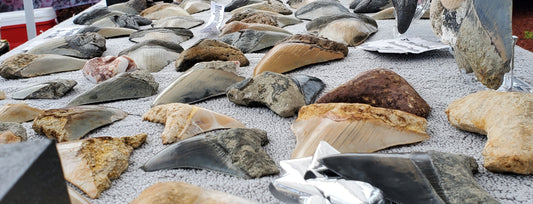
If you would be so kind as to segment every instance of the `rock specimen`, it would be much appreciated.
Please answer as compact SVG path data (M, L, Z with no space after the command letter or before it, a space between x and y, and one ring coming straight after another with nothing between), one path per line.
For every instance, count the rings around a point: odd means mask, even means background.
M104 28L93 26L82 27L78 32L79 33L85 33L92 32L100 34L102 36L107 39L110 38L128 36L132 33L137 31L138 30L128 28L110 27L104 27Z
M348 49L346 45L323 38L319 38L311 35L306 35L296 34L278 43L268 52L264 56L258 63L254 70L253 76L255 76L263 72L268 71L279 73L287 72L306 65L329 61L346 57L348 53Z
M70 102L69 102L68 106L73 106L106 102L129 99L141 98L151 96L157 94L158 87L159 85L148 71L140 69L135 71L122 73L112 78L97 85L92 89L79 95Z
M422 117L426 118L430 111L430 106L404 78L389 69L379 68L360 73L356 77L327 93L317 100L317 103L364 103L376 107L380 107L400 110Z
M201 62L196 64L189 70L181 75L158 95L152 104L152 106L171 103L194 103L213 97L223 95L225 94L228 87L238 82L242 81L245 78L237 75L236 68L240 66L238 61L212 61L210 62Z
M167 41L155 40L148 40L136 44L131 47L124 50L119 53L119 56L126 55L133 59L139 68L146 69L151 72L157 72L161 70L166 66L177 59L179 55L183 50L183 49L179 44Z
M190 16L171 16L169 17L163 18L152 23L153 28L154 27L176 27L190 29L200 25L204 24L204 21L200 19Z
M356 13L371 13L378 12L386 8L391 7L393 6L391 0L353 0L351 4L350 2L349 9L354 9L353 12Z
M246 23L239 21L234 21L232 22L224 25L221 29L219 36L222 36L231 33L246 29L258 31L268 31L279 32L289 34L293 34L288 31L282 28L277 27L275 26L257 23Z
M130 155L134 148L137 148L145 142L147 135L143 133L136 135L117 138L111 137L98 137L62 143L57 143L57 149L61 160L61 164L64 171L65 179L79 188L87 194L91 198L98 198L101 192L111 187L111 180L117 178L127 169Z
M314 1L296 10L295 15L296 18L304 20L311 20L324 16L329 16L337 14L350 13L352 13L347 9L349 8L344 7L340 2L336 1Z
M137 69L137 65L135 64L134 60L126 56L121 56L117 57L113 56L108 56L104 57L100 57L94 58L88 61L81 70L85 78L94 83L99 83L117 75L120 73L129 72L133 71Z
M273 46L278 42L292 35L283 32L263 31L259 31L247 29L239 31L224 35L219 38L221 41L236 47L242 51L243 53L247 53L259 51Z
M69 196L67 192L67 187L61 166L60 160L54 142L45 138L44 140L23 142L25 143L6 144L0 145L0 183L0 201L3 203L41 203L70 204Z
M190 184L182 182L159 182L143 190L139 196L130 203L133 204L146 204L150 203L169 204L181 203L182 204L207 203L230 204L243 204L256 203L233 195L218 191L206 189Z
M307 24L306 25L306 29L309 33L338 42L346 44L349 46L356 46L364 42L367 38L378 30L377 22L373 19L363 14L335 14L316 18Z
M25 88L13 93L12 98L15 99L57 99L63 97L65 94L73 89L73 87L77 85L77 81L66 79L57 79L51 81L40 84L35 85Z
M431 2L430 15L431 22L434 33L439 36L441 41L448 44L453 47L457 66L468 73L473 72L478 80L487 87L493 89L497 89L502 83L504 74L510 70L510 63L512 56L513 45L512 32L512 1L506 0L503 1L499 0L481 1L467 0L454 1L446 0L437 0Z
M96 33L82 33L61 37L53 38L46 41L34 47L27 51L27 54L57 54L61 55L74 57L78 58L89 59L96 57L100 57L106 49L106 42L104 37Z
M104 18L101 19L91 24L91 26L94 26L104 28L114 28L112 27L128 28L138 30L140 29L140 26L150 25L152 22L152 20L136 15L128 14L122 14L120 15L114 15Z
M36 117L44 111L42 110L28 106L26 103L18 103L16 104L6 104L0 108L0 122L14 122L19 123L31 121Z
M194 65L199 62L220 60L221 61L239 61L241 66L249 66L249 61L239 49L233 46L227 44L218 40L205 38L199 41L186 50L181 53L175 63L176 71L186 71Z
M84 60L65 56L50 54L37 55L31 54L17 54L10 57L3 61L0 65L0 76L7 79L13 79L26 78L50 74L59 72L72 71L81 69L88 60Z
M356 152L361 153L368 152L372 152L393 146L419 142L430 138L426 133L427 122L424 118L405 112L392 109L373 107L367 104L349 103L330 103L326 104L312 104L307 106L303 106L298 113L298 117L291 127L297 139L297 144L290 158L300 158L312 155L320 141L325 141L342 153L351 153Z
M187 40L193 37L193 33L188 29L184 28L172 27L165 28L150 28L138 31L133 33L129 36L129 40L133 42L141 42L149 40L158 40L167 41L171 43L176 43L178 44Z
M210 6L210 1L206 0L183 0L179 5L179 7L183 8L185 10L190 14L193 14L208 10L210 9L211 5Z
M120 11L111 10L106 7L102 7L100 8L93 9L87 12L84 12L79 15L73 21L74 24L83 25L89 25L103 18L109 17L115 15L120 15L125 13Z
M277 13L265 11L261 11L253 9L247 9L237 13L233 13L232 17L226 21L226 24L235 21L240 21L246 23L257 23L270 25L279 27L283 27L296 24L303 22L298 19L291 16L285 16Z
M92 130L104 125L106 125L122 119L126 117L128 114L121 110L113 108L101 106L74 106L76 107L71 107L56 109L52 109L46 110L35 118L32 126L33 130L39 134L43 134L50 138L54 138L59 142L61 142L80 139Z
M190 14L184 9L175 4L165 3L159 3L161 4L156 4L144 10L140 13L141 16L154 20L162 19L163 18L173 16L190 16Z
M265 105L277 114L283 117L290 117L296 114L300 108L306 104L306 98L312 99L321 91L324 85L320 79L303 75L315 83L300 83L296 79L280 74L272 72L265 72L252 78L248 78L241 82L235 84L228 88L226 93L229 100L235 104L248 106Z
M245 127L245 125L238 121L228 116L195 106L181 103L169 103L171 104L160 105L153 107L143 115L143 120L165 124L165 128L162 134L162 141L164 145L188 138L201 133L217 129L230 128L238 128Z
M279 0L264 0L264 1L243 6L232 11L232 13L237 13L247 9L253 9L265 11L273 12L285 15L291 15L293 12L283 4L283 2Z
M274 162L262 147L268 143L267 132L259 129L232 128L228 130L221 132L216 135L208 134L187 139L174 144L160 152L148 161L142 168L146 171L153 171L162 169L177 168L196 168L217 171L235 176L246 178L257 178L269 175L278 174L279 172Z
M383 191L385 198L395 203L500 203L493 198L480 186L477 183L472 174L477 172L477 164L474 158L464 155L430 151L426 153L417 152L415 153L393 154L343 154L327 156L318 161L332 171L347 179L367 182L375 186Z
M25 141L27 140L27 135L26 130L21 124L12 122L0 122L0 144L4 144L15 143Z
M487 142L482 153L484 157L484 165L489 171L498 172L509 172L521 174L533 174L533 144L530 139L533 134L533 129L530 127L533 120L533 94L526 93L512 92L481 91L453 101L447 108L446 112L448 119L452 125L460 129L477 133L487 135Z

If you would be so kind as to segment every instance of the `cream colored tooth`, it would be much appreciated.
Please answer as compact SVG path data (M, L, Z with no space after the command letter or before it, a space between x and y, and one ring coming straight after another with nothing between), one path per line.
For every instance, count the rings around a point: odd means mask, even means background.
M276 0L267 0L265 1L251 4L243 6L232 11L231 12L232 14L241 12L242 11L248 9L253 9L266 11L273 12L285 15L291 15L293 12L283 4L283 2Z
M186 10L189 14L193 14L208 10L210 9L210 1L204 0L183 0L178 6Z
M20 123L24 122L31 121L36 117L44 111L42 110L28 106L26 103L18 103L16 104L7 104L1 107L0 110L0 122L13 122Z
M81 69L85 64L88 60L79 59L60 55L50 54L18 54L8 58L0 64L0 76L1 76L7 79L13 79L26 78L50 74L59 72L72 71Z
M259 31L268 31L279 32L288 34L293 35L290 32L282 28L265 24L255 23L246 23L239 21L233 21L223 26L219 35L220 36L231 33L240 31L241 30L247 29Z
M362 43L371 35L378 31L378 27L377 22L373 19L365 15L359 14L337 14L339 15L334 15L317 18L308 23L306 26L307 31L316 35L320 37L326 38L337 42L346 44L349 46L356 46Z
M175 16L190 16L190 15L186 10L182 8L177 5L168 3L160 3L162 4L157 4L146 9L141 12L140 13L141 16L154 20L158 20L166 17Z

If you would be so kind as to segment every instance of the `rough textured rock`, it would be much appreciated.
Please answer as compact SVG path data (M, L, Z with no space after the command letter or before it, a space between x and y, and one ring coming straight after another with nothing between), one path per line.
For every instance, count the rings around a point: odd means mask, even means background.
M57 99L63 97L65 94L73 89L73 87L77 85L77 81L66 79L58 79L40 84L39 84L24 88L12 94L12 98L15 99Z
M111 137L97 137L57 144L58 153L60 157L66 180L70 182L82 190L91 198L98 198L101 192L111 187L111 180L119 177L128 167L129 157L134 148L139 147L146 140L147 134L142 133L137 135L117 138Z
M14 122L19 123L31 121L36 117L44 111L42 110L28 106L26 103L18 103L16 104L6 104L0 108L0 122Z
M90 59L96 57L100 57L106 49L106 41L104 37L99 34L95 33L80 33L77 34L61 37L49 39L27 51L28 54L56 54L86 59Z
M307 24L306 25L306 29L309 33L341 43L347 44L349 46L356 46L364 42L371 35L378 31L378 26L375 20L363 14L335 14L316 18Z
M146 171L153 171L161 169L178 168L192 168L207 169L245 178L256 178L279 173L274 161L273 161L262 147L268 143L267 132L259 129L234 128L217 133L199 136L187 139L174 144L165 149L149 160L142 168Z
M178 58L175 63L176 69L178 71L186 71L197 63L199 62L220 60L221 61L239 61L241 66L248 66L249 62L242 51L235 47L227 44L218 40L210 39L202 39L196 43L188 49L182 52Z
M317 100L317 103L365 103L376 107L380 107L401 110L422 117L427 117L430 111L430 106L404 78L390 70L382 68L378 68L361 73L354 78L331 91L327 93Z
M81 69L85 64L87 60L78 59L76 58L58 55L50 54L37 55L31 54L17 54L10 57L3 61L0 65L0 76L7 79L15 79L32 77L50 74L59 72L72 71Z
M235 21L240 21L246 23L257 23L270 25L279 27L283 27L296 24L303 22L298 19L291 16L287 16L277 13L252 9L246 9L232 14L231 18L226 21L226 24Z
M0 144L6 144L19 142L26 141L27 137L26 129L20 124L19 123L9 122L0 122Z
M531 137L533 134L533 129L531 125L533 121L533 94L513 92L481 91L456 100L447 107L446 112L448 119L452 125L460 129L477 133L487 135L487 142L482 152L484 159L484 165L489 171L498 172L509 172L521 174L533 174L533 143Z
M99 83L115 76L121 73L125 72L129 72L133 71L137 69L137 65L135 64L134 60L126 56L121 56L117 57L113 56L107 56L105 57L97 57L92 59L87 62L81 70L85 78L94 83Z
M240 204L255 203L255 202L222 192L206 189L190 184L182 182L159 182L143 190L139 196L130 203L133 204L147 204L151 203L168 204L173 204L178 203L183 204L206 203L231 204Z
M247 53L259 51L273 46L280 41L290 36L290 34L280 32L268 31L259 31L248 29L243 30L224 35L219 38L221 41L236 47L240 49L243 53Z

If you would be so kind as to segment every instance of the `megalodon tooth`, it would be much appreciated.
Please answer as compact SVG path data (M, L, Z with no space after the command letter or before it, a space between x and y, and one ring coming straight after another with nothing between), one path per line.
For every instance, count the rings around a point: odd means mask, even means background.
M401 34L405 33L408 29L409 28L415 14L417 7L418 1L416 0L391 0L393 5L395 9L395 13L397 26L397 31Z
M102 106L86 105L88 106L77 106L55 109L49 109L44 111L35 118L32 126L33 130L39 134L43 134L50 138L55 138L58 142L62 142L80 139L92 130L97 128L114 122L122 119L126 117L127 113L121 110L114 108Z
M260 3L264 1L265 0L233 0L225 6L225 12L230 12L234 10L243 6L245 6L251 4Z
M27 140L27 134L26 130L21 124L13 122L0 122L0 144L8 144L13 143L22 142Z
M0 108L0 122L12 122L21 123L31 121L44 111L43 110L35 108L29 106L25 103L18 103L14 104L6 104Z
M251 78L241 81L243 82L236 83L228 88L226 94L229 100L234 103L239 105L250 106L264 105L280 116L285 117L290 117L296 114L301 107L306 105L307 99L314 98L324 86L320 79L304 75L296 80L282 74L271 72L265 72ZM306 83L307 80L302 77L309 77L315 83Z
M295 83L296 82L300 90L300 91L304 96L305 102L306 104L310 104L314 103L315 99L325 86L325 84L319 78L307 75L300 74L296 74L291 76L291 77Z
M154 20L158 20L166 17L175 16L190 16L190 15L186 10L182 8L177 5L169 3L159 3L161 4L156 4L144 10L140 13L141 16Z
M139 14L142 10L146 9L148 5L148 1L146 0L128 0L127 2L119 3L107 6L108 10L124 12L124 13L133 14Z
M474 72L477 80L487 87L493 89L498 89L502 84L504 74L510 71L510 64L514 47L514 43L512 37L512 1L508 0L496 0L484 1L462 0L458 1L444 0L431 1L430 16L433 31L439 37L441 41L450 45L453 49L458 68L468 73Z
M178 58L183 49L179 44L167 41L155 40L148 40L136 44L120 52L118 56L126 55L133 59L139 68L147 70L151 72L157 72L161 70L166 66Z
M255 76L263 72L268 71L279 73L284 73L307 65L329 61L333 60L342 59L348 55L348 49L346 45L342 43L338 43L330 40L309 35L296 34L282 41L281 41L268 51L258 63L254 70L253 75Z
M175 63L176 71L186 71L199 62L220 60L221 61L239 61L241 66L248 66L249 62L242 51L235 47L221 41L213 39L204 38L200 40L193 45L188 49L182 52L179 56Z
M354 0L350 3L349 7L350 9L354 9L353 12L356 13L374 13L393 6L391 0Z
M268 143L267 132L259 129L233 128L228 130L217 132L216 135L212 134L203 135L187 139L171 145L157 154L143 165L142 169L145 171L154 171L162 169L183 168L191 168L206 169L220 172L235 176L246 178L257 178L280 173L274 162L262 147Z
M87 62L82 69L83 76L90 81L94 83L99 83L115 76L121 73L126 72L131 72L137 69L137 65L135 64L134 60L126 56L121 56L117 57L113 56L107 56L105 57L96 57L88 61Z
M189 14L193 14L208 10L211 8L210 1L208 0L183 0L178 6L186 10Z
M80 33L85 33L92 32L100 34L102 36L107 39L110 38L128 36L132 33L137 31L138 30L128 28L112 27L105 27L103 28L95 26L87 26L83 28L82 28L77 32Z
M475 93L456 100L449 104L445 111L451 125L460 129L481 134L487 136L487 142L482 152L485 168L493 172L507 172L519 174L533 174L533 143L530 138L533 133L531 126L533 119L533 94L529 93L511 92L501 92L490 90Z
M115 15L120 15L124 14L124 12L111 10L105 7L100 7L102 8L96 8L91 10L87 12L82 13L76 17L73 21L74 24L83 25L89 25L103 18L104 18Z
M138 31L133 33L129 35L129 40L133 42L140 42L150 40L157 40L168 41L174 43L180 43L186 41L190 39L194 36L191 30L185 28L173 27L166 27L164 28L158 27L156 28L150 28Z
M344 7L340 2L332 0L327 0L329 1L315 1L308 4L302 7L295 11L295 17L302 20L311 20L324 16L328 16L337 14L348 13L352 13L347 9L349 8Z
M235 21L240 21L246 23L258 23L270 25L280 27L284 27L290 25L298 24L302 22L301 20L291 16L286 16L278 13L266 11L262 11L253 9L246 9L239 12L232 14L231 18L226 21L226 24Z
M247 53L256 52L274 46L278 42L292 35L290 34L280 32L268 31L258 31L249 29L245 29L237 32L235 32L221 36L219 39L221 41L236 47L240 49L243 53Z
M378 26L375 20L363 14L337 14L333 15L324 16L317 18L306 24L306 29L309 33L335 41L346 44L349 46L356 46L362 43L371 35L378 31Z
M317 100L317 103L361 103L368 104L375 107L380 107L400 110L422 117L426 118L429 114L431 108L428 104L404 78L391 70L382 68L378 68L363 72L347 82L339 86L327 93Z
M355 180L366 182L382 190L385 198L395 203L499 203L477 183L473 175L477 170L478 166L474 158L466 155L430 151L425 152L386 154L343 154L327 156L319 159L319 163L346 179Z
M168 182L159 182L143 190L130 204L164 203L181 203L185 204L198 203L206 203L229 204L256 204L256 202L249 200L223 192L214 190L207 189L187 183L170 181Z
M152 22L151 20L137 15L127 14L124 14L120 15L113 15L99 20L94 22L95 23L90 24L90 26L103 27L101 28L108 27L117 27L128 28L138 30L140 29L140 26L150 25Z
M64 173L65 179L80 189L93 199L98 198L102 192L111 187L111 179L117 179L128 167L130 154L133 150L143 144L147 138L147 134L142 133L134 136L116 137L107 136L90 138L61 143L56 144L58 153L61 160L61 164Z
M328 1L326 0L289 0L286 2L291 8L298 9L310 3L317 1ZM333 1L337 1L339 0L335 0Z
M165 128L162 134L162 140L163 144L169 144L181 140L189 138L201 133L217 129L234 128L245 128L244 124L237 120L228 116L211 111L197 106L180 103L171 103L153 107L143 115L143 120L165 124Z
M224 25L221 29L219 36L223 36L223 35L235 32L246 29L260 31L268 31L284 33L291 35L292 35L292 33L282 28L275 26L265 24L255 23L246 23L239 21L234 21L232 22Z
M87 60L71 57L59 55L51 54L16 54L4 60L0 65L0 76L7 79L13 79L26 78L45 75L61 72L72 71L82 69L85 64Z
M239 8L233 10L232 13L237 13L247 9L253 9L266 11L278 13L284 15L290 15L294 12L288 8L282 2L278 0L264 0L264 1L243 6Z
M192 16L170 16L172 17L168 17L160 19L152 23L153 28L154 27L176 27L190 29L198 26L204 24L204 20L196 18Z
M89 59L101 56L106 49L106 41L104 37L99 34L95 33L81 33L67 36L52 38L47 40L28 50L26 54L55 54L79 58L85 59Z
M372 152L394 146L419 142L430 138L426 133L427 123L426 119L409 113L397 110L375 107L366 104L352 103L323 103L319 104L313 104L301 107L298 114L298 118L292 124L291 129L296 136L297 142L295 149L290 158L298 158L311 156L318 145L320 141L325 141L342 153L352 153L356 152L361 153Z
M97 85L90 90L79 95L69 102L68 106L74 106L106 102L129 99L141 98L151 96L157 94L159 84L155 80L151 74L146 70L141 69L134 71L121 73L114 77Z
M17 91L11 95L13 99L57 99L63 97L67 93L73 89L73 87L77 85L76 81L68 79L57 79L54 80L30 86Z
M242 81L245 78L240 76L235 72L239 65L238 61L211 61L209 62L202 62L198 63L186 72L181 75L158 95L152 104L153 106L171 103L193 103L217 96L224 95L228 87L238 82Z

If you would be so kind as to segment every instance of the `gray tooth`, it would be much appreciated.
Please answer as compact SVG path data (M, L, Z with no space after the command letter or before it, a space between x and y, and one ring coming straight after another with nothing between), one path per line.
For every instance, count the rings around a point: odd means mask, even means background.
M83 13L73 20L74 24L85 25L89 25L103 18L104 18L115 15L119 15L124 14L123 12L119 11L110 10L105 7L101 7L103 8L99 8Z
M90 59L96 57L100 57L106 49L106 42L104 37L96 33L81 33L78 34L50 39L28 50L27 54L56 54L86 59Z
M113 101L146 97L156 94L158 89L159 84L154 79L152 75L148 71L141 69L131 72L122 73L97 85L93 89L81 94L72 100L67 106L73 106L106 102Z
M123 3L119 3L111 5L107 7L109 10L116 11L120 11L125 13L134 14L138 14L143 10L147 8L147 0L130 0L128 1Z
M194 36L192 32L188 29L184 28L172 27L166 27L162 28L150 28L138 31L130 35L129 40L133 42L140 42L150 40L159 40L168 41L174 43L180 43L192 38Z
M151 72L158 72L170 63L178 58L183 49L179 44L167 41L155 40L148 40L136 44L131 47L124 50L119 53L119 56L124 55L128 56L135 61L138 67L143 68Z
M141 29L140 28L140 26L149 25L152 23L152 20L136 15L127 14L124 14L120 15L114 15L104 18L101 19L91 24L91 26L104 27L118 27L129 28L137 30Z
M267 132L257 129L233 128L219 133L218 135L208 135L196 136L173 144L159 153L148 161L142 168L145 171L154 171L162 169L177 168L196 168L217 171L235 176L246 178L255 178L280 173L273 161L262 147L268 143Z
M59 72L72 71L81 69L85 64L88 60L79 59L71 57L51 54L33 55L35 54L18 54L5 59L0 65L0 76L1 76L7 79L15 79L32 77L50 74Z
M304 20L311 20L324 16L329 16L337 14L346 13L350 13L350 11L339 2L335 1L316 1L308 4L296 10L295 15L296 18Z
M355 13L371 13L378 12L386 8L391 7L392 7L392 3L391 0L355 0L350 4L349 8L351 9L355 9L352 11Z
M225 12L230 12L234 10L243 6L245 6L251 4L260 3L264 1L265 0L233 0L228 4L227 4L225 8Z
M278 42L292 35L279 32L269 31L258 31L249 29L245 29L240 31L224 35L224 36L220 37L220 40L226 43L236 47L240 49L243 53L247 53L254 52L262 50L266 48L272 47Z
M415 13L417 6L417 0L392 0L392 2L394 6L397 20L396 19L398 32L401 34L405 33L408 29L415 14Z
M151 25L154 27L176 27L190 29L200 25L204 24L204 21L191 16L171 16L156 21Z
M225 94L227 88L232 85L243 80L244 78L236 74L236 69L239 65L234 61L213 61L209 62L202 62L198 63L185 73L183 74L157 96L152 105L153 106L170 103L194 103L213 97Z
M97 33L101 35L106 39L110 38L128 36L132 33L137 31L138 30L128 28L110 27L103 27L103 28L95 26L88 26L79 30L78 33L85 33L92 32Z
M325 86L325 84L318 78L306 75L299 74L291 77L297 84L300 89L301 93L304 95L305 101L307 105L313 103L320 92Z
M68 92L73 89L73 87L77 85L77 82L73 80L63 79L57 79L52 81L51 81L40 84L34 85L20 90L14 93L12 96L13 99L57 99L63 96Z

